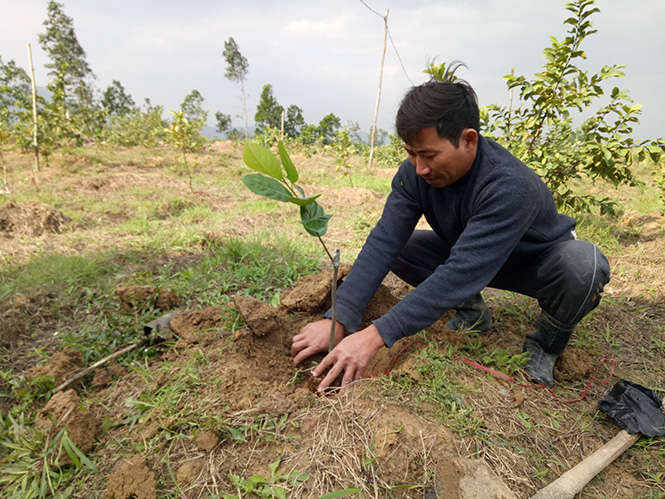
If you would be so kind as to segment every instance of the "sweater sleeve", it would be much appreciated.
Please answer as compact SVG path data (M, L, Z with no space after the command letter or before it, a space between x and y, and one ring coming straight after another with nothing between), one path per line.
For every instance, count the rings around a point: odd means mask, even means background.
M517 179L507 179L503 182L498 182L478 193L474 201L473 214L451 250L450 257L414 290L374 323L387 346L391 347L397 340L415 333L433 324L450 309L477 294L488 285L506 261L534 219L536 211L532 209L540 192L531 183Z
M362 319L363 314L373 296L412 233L423 212L415 194L416 185L409 182L405 170L411 164L405 160L392 181L392 190L387 200L381 217L378 223L370 233L350 272L338 290L337 297L337 318L350 332L355 332ZM330 309L324 316L331 317Z

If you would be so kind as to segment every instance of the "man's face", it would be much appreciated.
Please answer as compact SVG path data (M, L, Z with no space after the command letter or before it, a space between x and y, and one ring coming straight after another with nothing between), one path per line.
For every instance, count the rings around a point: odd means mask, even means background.
M471 167L475 158L478 138L477 132L472 129L465 129L460 139L459 147L455 148L449 140L439 137L436 127L432 126L423 129L419 132L417 140L412 144L404 144L409 158L416 168L416 172L431 186L440 188L450 185L465 175Z

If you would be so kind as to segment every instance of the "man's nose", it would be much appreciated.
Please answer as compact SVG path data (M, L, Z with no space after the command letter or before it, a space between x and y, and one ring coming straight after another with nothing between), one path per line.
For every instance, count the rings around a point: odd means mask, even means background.
M416 171L418 175L425 175L429 173L430 171L426 161L425 161L421 158L416 158L415 162Z

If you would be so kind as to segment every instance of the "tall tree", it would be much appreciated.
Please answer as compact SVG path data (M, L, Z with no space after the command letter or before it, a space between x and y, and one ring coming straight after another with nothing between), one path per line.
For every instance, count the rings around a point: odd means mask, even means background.
M30 80L28 75L25 70L17 66L13 60L11 60L4 64L0 55L0 119L7 124L12 123L17 119L18 113L29 109L30 105Z
M244 88L244 83L247 75L249 66L247 59L240 53L239 48L232 36L231 36L224 44L223 56L227 63L225 77L231 81L240 83L240 85L243 101L243 105L245 120L245 138L248 138L248 116L246 102L246 96Z
M107 111L109 116L123 116L133 111L136 107L132 98L118 80L113 80L111 85L103 92L101 104L103 108Z
M341 121L339 117L335 116L332 112L322 118L319 124L318 129L318 134L322 141L324 145L332 143L335 139L336 134L341 125Z
M306 124L303 115L303 111L299 106L292 104L287 108L285 122L284 130L287 135L293 138L299 137L301 132L302 127Z
M85 52L79 43L74 28L73 19L65 14L63 4L50 0L48 4L48 17L42 24L47 28L44 33L39 34L39 43L48 56L51 62L44 65L52 70L48 74L56 78L61 72L64 76L66 97L74 95L78 104L81 108L90 106L91 92L87 86L86 78L95 77L87 62Z
M201 128L204 126L207 119L208 111L203 109L203 102L205 100L198 90L194 89L186 96L181 106L181 110L185 113L185 117L191 121L200 124Z
M261 132L267 127L272 127L279 128L281 124L281 116L284 109L283 108L274 97L271 84L266 84L263 88L255 116L255 121L258 131Z
M221 111L217 111L215 115L217 121L216 124L216 131L219 133L223 133L228 131L231 127L231 115L222 113Z

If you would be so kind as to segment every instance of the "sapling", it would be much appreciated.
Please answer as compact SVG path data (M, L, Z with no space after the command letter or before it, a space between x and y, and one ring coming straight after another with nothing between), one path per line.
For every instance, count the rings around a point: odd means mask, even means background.
M278 141L278 158L266 147L254 142L247 142L243 152L243 160L246 166L260 173L247 174L241 179L245 186L256 194L282 202L291 203L299 207L301 220L300 221L307 233L317 238L321 244L333 267L333 275L331 292L332 310L332 322L329 343L329 352L334 348L334 335L336 320L336 291L340 259L340 249L335 249L331 254L322 238L327 230L327 225L331 215L326 214L323 209L316 200L321 195L306 196L303 189L295 183L299 180L299 174L282 141Z

